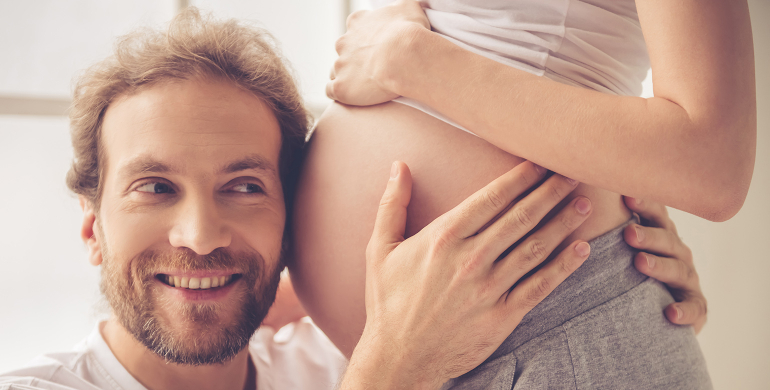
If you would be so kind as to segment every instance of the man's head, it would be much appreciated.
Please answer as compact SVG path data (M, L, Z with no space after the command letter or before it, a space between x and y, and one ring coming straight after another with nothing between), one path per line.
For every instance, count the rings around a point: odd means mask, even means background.
M79 81L74 96L71 121L75 160L66 182L80 197L85 213L82 231L93 264L102 264L102 289L119 323L148 348L171 361L188 364L208 364L226 361L242 350L272 304L283 264L281 259L286 218L285 206L293 190L308 119L295 85L264 31L230 21L220 22L202 17L194 9L177 16L167 32L141 31L125 37L117 44L115 55L90 69Z

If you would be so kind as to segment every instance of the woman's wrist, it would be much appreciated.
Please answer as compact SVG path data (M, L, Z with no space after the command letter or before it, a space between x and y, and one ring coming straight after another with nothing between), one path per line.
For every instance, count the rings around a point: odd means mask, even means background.
M413 90L414 83L419 81L420 66L423 62L423 57L426 53L427 44L436 34L423 26L416 23L405 23L392 37L392 43L384 55L385 63L375 77L379 85L387 91L403 96L408 96L409 90Z

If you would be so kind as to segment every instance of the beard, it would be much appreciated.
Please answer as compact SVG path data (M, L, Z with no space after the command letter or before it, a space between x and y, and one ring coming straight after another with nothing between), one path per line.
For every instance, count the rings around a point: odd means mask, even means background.
M281 258L273 269L267 269L263 258L258 252L234 253L221 247L202 257L186 247L167 252L145 251L129 262L114 261L103 246L104 259L100 287L114 314L123 327L147 348L169 362L188 365L205 365L225 363L233 358L248 345L250 339L262 322L275 298L283 263ZM180 302L160 296L160 289L165 287L158 283L156 276L159 269L171 269L181 271L235 269L241 272L239 278L240 285L233 289L225 303L215 302L202 303ZM120 269L119 263L128 264L128 268Z

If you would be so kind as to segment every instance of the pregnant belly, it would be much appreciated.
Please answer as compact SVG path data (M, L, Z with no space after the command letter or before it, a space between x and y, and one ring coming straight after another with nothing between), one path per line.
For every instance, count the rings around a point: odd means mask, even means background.
M408 208L407 236L412 235L479 189L523 161L476 137L410 107L393 102L371 107L348 107L336 103L329 107L320 119L311 140L295 203L293 220L294 250L288 263L295 289L306 310L316 323L346 356L350 356L362 332L365 322L364 290L365 282L365 249L372 232L378 205L388 179L392 161L404 161L410 168L414 181L411 202ZM577 239L589 240L625 222L631 216L618 194L581 184L571 196L584 195L591 199L594 209L592 216L566 240L565 245Z

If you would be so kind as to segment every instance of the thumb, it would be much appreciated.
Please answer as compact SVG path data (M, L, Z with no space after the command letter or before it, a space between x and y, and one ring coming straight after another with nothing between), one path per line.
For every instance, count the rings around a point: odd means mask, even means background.
M411 199L412 180L410 171L406 164L399 161L393 163L391 170L391 176L379 205L373 233L370 242L370 249L379 254L382 251L390 252L394 246L403 241L404 237L407 213L407 207Z

